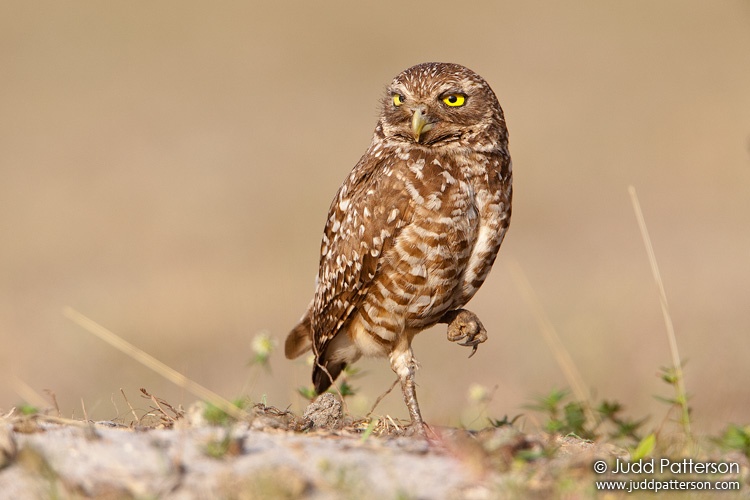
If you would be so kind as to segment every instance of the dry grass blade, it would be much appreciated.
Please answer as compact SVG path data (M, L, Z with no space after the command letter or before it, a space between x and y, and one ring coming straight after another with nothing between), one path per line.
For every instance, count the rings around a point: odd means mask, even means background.
M249 414L217 394L185 376L147 353L136 347L84 315L67 306L63 312L65 316L89 332L172 382L196 396L212 404L234 418L246 420L250 418Z
M49 415L37 414L32 417L35 419L53 423L62 425L78 427L83 428L87 428L91 425L88 421L84 421L53 416Z
M387 420L389 421L396 430L397 432L401 432L401 430L398 424L394 421L390 415L386 415Z
M50 398L56 411L58 417L61 417L62 415L56 398L56 394L52 391L48 389L43 390Z
M517 261L508 259L507 261L512 275L516 284L525 300L533 311L545 340L553 353L569 385L572 389L578 401L587 403L592 400L581 375L568 351L559 336L553 324L549 318L534 291L528 279ZM594 423L600 422L597 415L589 408L589 404L583 406L587 418Z
M82 398L81 397L81 402L82 410L85 422L89 422L89 419L85 405L84 399Z
M133 415L134 421L135 422L139 422L139 418L136 413L135 410L129 401L123 389L121 388L120 390L123 397L130 410L131 414Z
M170 426L178 419L184 417L184 411L175 408L166 401L151 394L145 389L141 387L140 391L143 397L152 401L156 406L154 409L162 415L161 420ZM171 411L174 416L169 415L165 410L164 407Z
M687 402L687 395L684 382L681 359L679 353L673 324L669 310L667 299L662 278L660 273L655 254L638 198L635 188L631 185L628 189L635 214L647 254L653 277L657 285L662 312L664 320L676 378L677 388L679 392L682 411L682 420L688 439L692 439L690 428L689 408Z
M14 376L12 379L12 385L15 392L27 403L37 408L45 408L48 404L44 397L22 380Z
M366 415L365 418L369 418L381 401L394 389L399 382L400 380L397 378L391 386L382 394L378 397L370 410Z

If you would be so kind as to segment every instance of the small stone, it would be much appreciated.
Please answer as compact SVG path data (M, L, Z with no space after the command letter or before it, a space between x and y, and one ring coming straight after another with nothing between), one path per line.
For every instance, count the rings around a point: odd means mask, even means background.
M336 429L342 426L343 417L342 402L337 396L331 393L324 393L317 397L305 410L303 414L303 419L309 420L312 424L312 428L317 429Z

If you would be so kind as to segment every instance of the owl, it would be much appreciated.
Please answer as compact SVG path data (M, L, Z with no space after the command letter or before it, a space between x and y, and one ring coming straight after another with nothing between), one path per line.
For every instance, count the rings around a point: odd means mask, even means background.
M445 63L422 63L397 74L388 87L371 144L340 187L331 204L323 234L314 296L301 320L286 338L285 355L291 360L311 349L315 358L312 377L316 393L325 392L345 367L363 356L386 357L398 377L411 421L410 431L424 435L424 423L417 401L414 378L417 365L411 346L414 335L439 323L447 324L447 339L472 348L471 356L488 335L477 315L463 308L482 285L491 268L510 224L512 194L512 167L508 147L508 134L503 112L492 89L482 77L461 65Z

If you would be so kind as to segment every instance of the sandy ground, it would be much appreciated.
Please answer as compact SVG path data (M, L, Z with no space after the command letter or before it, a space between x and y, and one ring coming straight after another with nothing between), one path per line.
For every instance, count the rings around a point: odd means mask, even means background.
M593 465L596 460L629 459L628 451L610 444L595 443L572 436L528 435L510 427L491 428L473 432L451 428L431 428L427 439L403 436L394 420L384 419L377 426L341 418L340 407L308 410L303 417L256 404L247 420L220 426L208 425L202 417L202 407L198 405L177 419L148 427L107 422L66 421L57 417L7 415L0 423L0 498L16 499L59 498L160 498L165 499L228 498L327 498L482 499L535 496L577 498L596 495ZM740 461L747 482L748 460L738 456L723 456L725 461Z

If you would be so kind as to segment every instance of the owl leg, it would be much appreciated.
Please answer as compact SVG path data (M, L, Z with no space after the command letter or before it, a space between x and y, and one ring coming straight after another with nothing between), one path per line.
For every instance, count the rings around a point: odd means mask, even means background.
M397 350L391 353L390 360L392 369L399 377L404 398L405 403L409 411L411 422L409 433L415 433L421 436L425 436L425 425L421 415L416 395L414 378L417 366L411 347L404 350Z
M463 309L449 311L442 316L439 322L448 324L447 336L450 341L455 342L459 342L459 345L472 347L472 351L469 357L473 356L477 350L479 344L485 342L488 338L486 330L477 316L473 312ZM465 340L462 342L458 341Z

